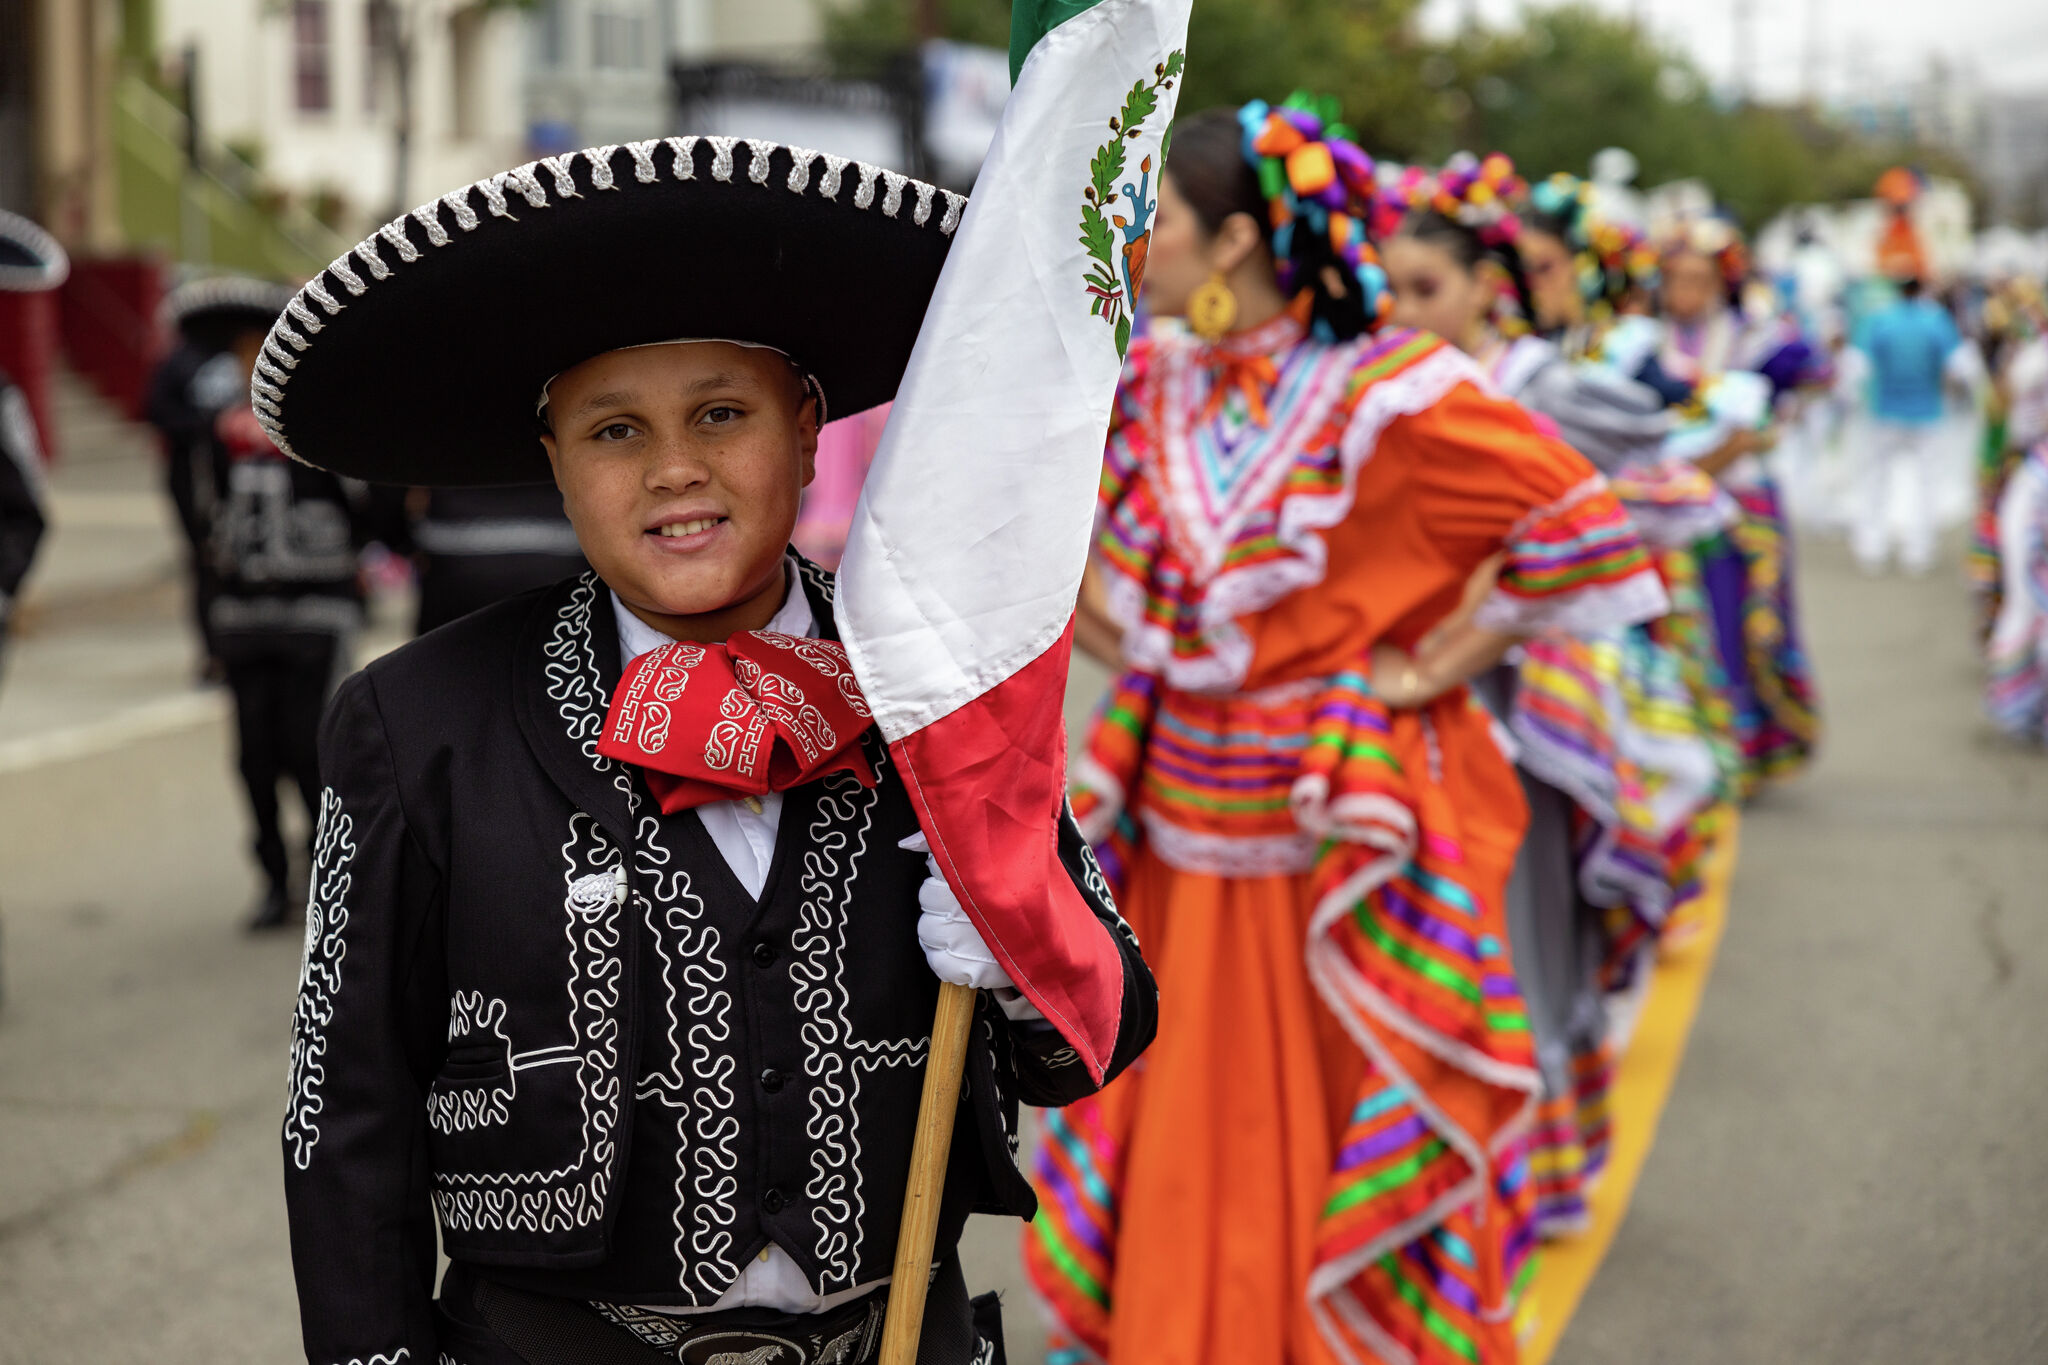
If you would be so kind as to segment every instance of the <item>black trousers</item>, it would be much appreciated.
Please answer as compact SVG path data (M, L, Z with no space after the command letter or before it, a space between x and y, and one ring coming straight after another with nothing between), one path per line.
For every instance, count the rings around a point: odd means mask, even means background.
M226 676L235 701L238 769L246 790L255 831L253 853L272 890L283 891L287 885L289 864L281 830L278 785L288 778L296 784L310 819L319 811L318 728L337 675L340 639L330 636L293 636L270 647L243 639L225 643Z

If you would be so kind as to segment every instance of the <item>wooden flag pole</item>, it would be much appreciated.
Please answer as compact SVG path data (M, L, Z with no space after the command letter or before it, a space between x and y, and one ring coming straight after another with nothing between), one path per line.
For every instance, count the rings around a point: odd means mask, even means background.
M942 982L936 1010L899 1231L880 1354L880 1365L915 1365L943 1190L977 995L973 988Z

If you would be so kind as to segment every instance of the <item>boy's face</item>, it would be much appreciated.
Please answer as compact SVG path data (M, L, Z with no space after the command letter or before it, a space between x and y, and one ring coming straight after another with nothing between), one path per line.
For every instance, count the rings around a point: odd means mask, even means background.
M802 488L812 479L818 437L817 410L788 361L775 351L710 342L625 349L602 354L558 375L548 389L551 434L542 438L585 558L636 615L675 618L740 613L733 630L763 626L782 602L782 557L796 520Z

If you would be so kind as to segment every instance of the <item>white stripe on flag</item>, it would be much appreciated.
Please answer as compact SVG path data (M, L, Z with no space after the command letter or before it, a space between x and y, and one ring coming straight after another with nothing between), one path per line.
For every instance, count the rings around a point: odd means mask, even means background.
M1056 643L1072 614L1089 543L1106 428L1121 365L1118 320L1128 323L1128 265L1142 260L1156 198L1162 144L1177 95L1189 0L1104 0L1045 34L1026 59L931 305L855 515L839 579L836 612L840 633L885 737L896 742L981 696Z

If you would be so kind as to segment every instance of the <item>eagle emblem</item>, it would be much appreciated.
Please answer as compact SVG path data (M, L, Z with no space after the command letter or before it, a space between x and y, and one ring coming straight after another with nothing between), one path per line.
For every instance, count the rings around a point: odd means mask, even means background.
M1184 51L1176 50L1155 66L1151 78L1137 80L1108 124L1113 137L1097 149L1089 164L1089 184L1082 189L1081 242L1089 258L1083 279L1092 314L1112 326L1119 357L1127 352L1137 298L1140 291L1157 202L1151 195L1154 157L1143 156L1135 183L1127 177L1127 146L1144 134L1146 121L1158 111L1160 91L1171 89L1184 67Z

